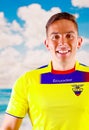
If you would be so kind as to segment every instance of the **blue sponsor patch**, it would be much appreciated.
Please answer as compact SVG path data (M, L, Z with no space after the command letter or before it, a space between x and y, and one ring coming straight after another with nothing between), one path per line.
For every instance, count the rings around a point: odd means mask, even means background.
M67 74L54 74L50 72L49 73L45 73L41 75L41 84L55 84L70 83L85 82L89 82L89 72L86 72L77 71Z

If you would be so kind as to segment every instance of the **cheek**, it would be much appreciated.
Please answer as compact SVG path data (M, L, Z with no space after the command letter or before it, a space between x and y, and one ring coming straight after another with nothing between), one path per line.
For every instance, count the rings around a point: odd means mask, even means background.
M77 47L77 40L74 40L70 42L69 45L70 47L76 49Z
M54 44L51 44L50 42L49 47L51 49L55 48L54 47Z
M71 46L72 50L72 52L76 53L77 49L77 44L78 43L74 44Z
M53 42L50 42L49 47L50 50L55 50L57 46L57 44Z

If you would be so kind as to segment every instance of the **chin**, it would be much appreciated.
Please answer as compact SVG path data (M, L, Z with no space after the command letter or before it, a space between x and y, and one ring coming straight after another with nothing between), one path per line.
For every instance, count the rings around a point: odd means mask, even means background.
M71 58L68 56L57 56L56 59L60 62L66 62L71 61Z

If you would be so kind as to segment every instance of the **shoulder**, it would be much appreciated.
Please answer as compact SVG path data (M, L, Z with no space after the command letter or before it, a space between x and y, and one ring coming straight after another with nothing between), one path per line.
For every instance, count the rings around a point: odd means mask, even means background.
M50 70L49 69L49 65L47 64L48 65L44 65L40 67L26 72L18 78L21 80L25 80L32 77L35 77L42 74L43 73L49 72Z
M13 87L14 89L20 91L18 90L25 91L26 91L26 93L29 87L30 85L31 87L31 84L35 83L40 79L40 75L43 73L46 73L48 70L48 65L43 65L45 66L42 66L39 68L29 71L26 72L19 77L15 82Z
M81 71L88 72L89 72L89 66L79 62L77 62L77 69Z

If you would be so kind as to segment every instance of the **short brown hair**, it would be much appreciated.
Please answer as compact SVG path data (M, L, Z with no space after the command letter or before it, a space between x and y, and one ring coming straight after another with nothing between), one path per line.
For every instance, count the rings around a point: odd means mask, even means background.
M58 13L51 16L46 25L46 34L48 31L48 29L51 24L58 20L66 19L72 21L75 25L78 33L78 25L76 21L76 17L73 15L69 13L65 12L60 12L62 13Z

